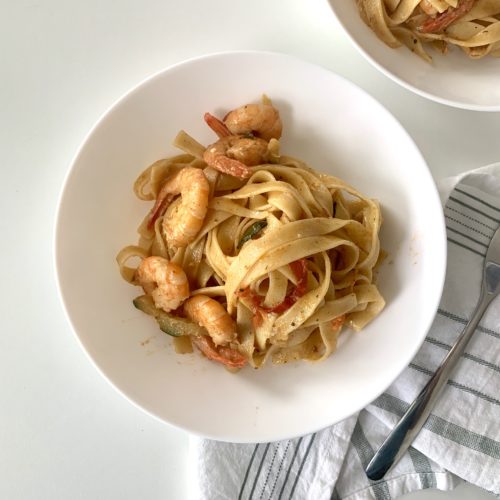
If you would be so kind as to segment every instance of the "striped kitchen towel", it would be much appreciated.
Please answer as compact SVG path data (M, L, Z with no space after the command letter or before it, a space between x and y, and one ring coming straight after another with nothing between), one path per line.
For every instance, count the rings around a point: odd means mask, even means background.
M370 481L363 471L375 451L435 370L466 323L479 297L482 264L491 236L500 224L500 163L441 183L441 194L445 205L448 245L448 265L444 293L434 322L418 354L396 381L379 397L359 413L333 426L313 434L281 442L254 444L235 444L218 442L192 437L190 443L191 470L193 474L194 498L206 500L260 500L391 499L412 491L426 488L453 489L462 479L500 495L500 297L494 301L481 322L425 426L400 462L381 481Z

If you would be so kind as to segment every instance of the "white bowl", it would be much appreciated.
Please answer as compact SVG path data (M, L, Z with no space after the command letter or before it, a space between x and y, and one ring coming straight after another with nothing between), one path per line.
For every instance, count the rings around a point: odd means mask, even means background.
M368 95L348 81L324 69L286 55L254 52L209 55L173 66L148 79L119 100L92 129L77 154L66 179L59 206L55 244L56 269L60 293L70 321L82 345L103 375L128 399L157 418L203 437L236 442L264 442L306 434L340 421L366 405L388 387L414 356L425 336L438 306L445 273L445 236L442 212L434 182L417 147L393 116ZM141 292L121 279L114 257L124 245L137 242L136 228L150 205L135 199L131 187L137 175L154 160L176 153L170 142L181 127L205 144L214 137L202 119L205 110L218 113L259 98L264 91L281 111L284 123L283 151L307 160L313 167L339 176L382 203L383 214L382 245L389 255L380 273L379 286L388 303L382 314L361 333L346 333L338 351L322 364L300 362L283 366L269 366L257 371L247 368L234 375L196 353L181 356L174 353L168 336L161 333L150 318L133 308L131 300Z
M373 31L364 23L359 14L355 0L328 0L336 17L353 43L366 58L370 62L383 73L391 79L406 88L422 96L441 103L460 108L481 111L500 111L500 87L499 83L500 67L500 58L486 57L474 61L456 47L445 55L432 51L433 64L429 64L405 47L394 49L389 47L377 37Z

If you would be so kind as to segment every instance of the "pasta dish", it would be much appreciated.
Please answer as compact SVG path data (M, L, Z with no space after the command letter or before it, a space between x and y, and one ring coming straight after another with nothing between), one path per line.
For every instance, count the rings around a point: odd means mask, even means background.
M173 143L185 153L157 161L140 174L134 185L134 193L139 199L151 202L152 206L138 229L139 242L121 249L117 259L122 277L131 284L142 287L143 293L133 301L135 306L156 319L161 330L172 336L176 353L192 352L194 346L208 358L236 371L247 364L259 369L267 360L279 364L301 359L320 362L335 351L339 334L344 327L360 330L382 311L385 303L374 282L374 272L380 255L379 234L381 214L378 202L363 195L340 179L314 170L303 161L280 154L281 119L278 111L265 95L261 103L244 105L228 113L222 120L206 112L205 121L217 135L213 144L206 147L181 130Z
M459 47L471 58L477 59L488 55L500 58L500 0L356 0L361 16L367 25L371 27L378 37L390 47L395 48L405 45L429 63L432 59L426 48L431 47L443 53L447 52L450 45Z

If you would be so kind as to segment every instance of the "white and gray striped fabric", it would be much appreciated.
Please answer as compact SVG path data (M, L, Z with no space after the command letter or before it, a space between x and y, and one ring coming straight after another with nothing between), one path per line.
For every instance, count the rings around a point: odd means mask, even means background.
M191 437L190 446L191 470L194 474L194 498L206 500L263 500L392 499L412 491L428 488L451 489L464 480L500 495L500 297L492 303L424 427L403 459L380 481L369 481L363 470L375 451L435 370L466 323L479 297L482 264L491 236L500 224L500 164L480 169L458 179L447 180L442 183L442 196L446 201L445 210L448 244L448 266L444 293L435 320L418 354L398 379L378 398L358 414L320 432L287 441L249 445L223 443Z

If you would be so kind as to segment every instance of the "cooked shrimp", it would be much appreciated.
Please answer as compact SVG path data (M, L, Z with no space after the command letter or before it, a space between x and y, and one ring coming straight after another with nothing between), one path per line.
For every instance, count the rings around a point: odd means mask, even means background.
M181 203L177 204L171 212L163 218L163 227L168 243L175 247L183 247L192 242L201 228L207 211L210 186L207 179L202 170L192 167L185 167L173 177L168 179L159 192L155 205L150 214L150 223L151 227L157 218L164 213L176 195L181 195Z
M191 339L192 343L209 359L223 364L230 368L241 368L246 364L247 360L239 351L230 347L222 346L217 347L209 336L192 336Z
M204 295L195 295L185 302L184 307L184 311L187 317L205 328L216 345L224 345L236 339L236 325L234 321L221 304L214 299Z
M178 308L189 296L190 292L187 277L182 268L162 257L158 256L151 256L144 259L138 267L135 276L137 281L143 288L145 293L152 297L156 306L157 307L167 312Z
M267 141L273 138L278 139L281 137L282 129L282 122L278 110L268 103L262 103L258 104L248 104L231 111L224 117L223 122L228 129L233 135L250 133Z
M221 138L215 143L208 146L203 157L207 164L220 171L240 178L248 178L253 171L247 167L266 163L269 159L268 143L265 140L254 137L248 137L236 135L232 135Z
M282 131L282 124L279 111L267 101L259 104L248 104L235 109L226 114L222 121L209 113L205 113L204 118L209 127L221 138L231 135L252 135L268 141L272 139L280 139Z

